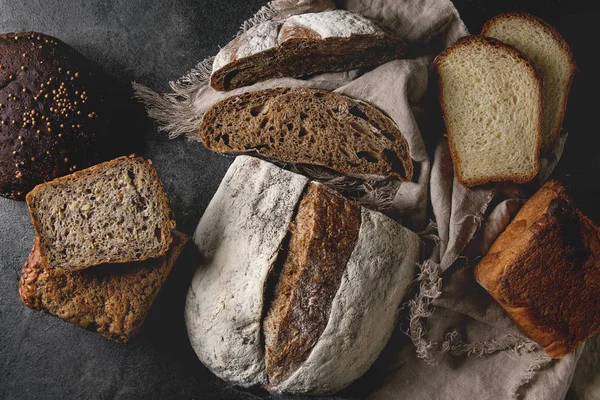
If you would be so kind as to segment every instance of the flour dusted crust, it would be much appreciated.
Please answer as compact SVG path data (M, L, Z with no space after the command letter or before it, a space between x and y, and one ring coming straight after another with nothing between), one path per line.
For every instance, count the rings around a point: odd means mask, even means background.
M245 387L265 383L264 360L264 348L261 338L261 323L263 315L263 297L268 275L272 268L300 197L308 180L302 176L286 171L268 163L252 157L240 156L232 164L214 197L207 208L195 232L194 241L201 253L202 260L194 276L188 292L185 310L185 319L191 344L200 360L218 376L235 384Z
M382 214L363 208L361 214L362 221L356 246L350 257L339 288L333 300L328 324L305 363L285 381L269 390L280 393L309 394L323 394L335 392L345 387L364 374L380 354L387 342L396 324L399 308L415 277L420 248L420 242L417 235Z
M402 40L387 33L369 19L346 10L335 10L316 13L294 15L282 21L267 21L253 27L227 44L217 55L213 63L213 70L210 83L213 88L220 91L233 89L276 77L291 76L297 77L322 72L347 70L362 67L378 65L399 57L404 52L405 44Z
M382 214L362 208L329 189L264 161L240 155L229 170L199 224L193 239L203 256L188 293L185 317L191 344L201 361L219 377L245 387L260 385L275 393L318 394L334 392L350 384L369 368L382 351L396 324L401 303L414 279L420 251L420 242L418 236ZM268 366L265 351L278 352L270 360L275 362ZM335 216L346 219L345 223L335 224Z

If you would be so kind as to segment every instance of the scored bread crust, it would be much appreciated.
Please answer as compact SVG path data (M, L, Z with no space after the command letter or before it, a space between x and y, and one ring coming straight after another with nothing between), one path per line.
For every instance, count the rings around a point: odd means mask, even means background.
M151 165L151 161L132 154L129 156L123 156L62 177L57 178L52 181L38 185L26 195L26 200L36 236L40 238L40 244L39 249L41 261L44 266L48 268L53 268L49 263L46 253L45 245L41 239L43 234L39 219L37 217L38 210L34 207L34 199L38 192L59 183L75 181L81 177L93 175L106 168L117 166L124 161L131 162L150 166L147 170L157 188L156 191L159 197L158 202L163 205L163 211L162 220L167 221L166 232L164 229L161 235L162 246L158 252L147 254L141 254L139 258L133 259L122 257L115 257L111 259L111 263L119 263L145 260L149 258L161 257L167 252L172 241L172 232L175 227L175 222L172 218L173 216L170 206L170 202L164 189L163 184L156 171ZM68 268L71 270L83 269L97 264L87 264L76 268Z
M322 72L339 71L378 65L397 58L405 52L406 44L403 40L386 32L370 20L358 14L343 10L336 10L317 13L294 15L281 22L266 21L250 29L227 44L216 56L209 84L216 90L222 91L250 85L263 80L287 76L298 77Z
M537 176L539 169L539 158L542 134L542 85L540 77L530 61L519 51L513 47L493 38L485 37L478 35L470 35L457 40L453 45L447 48L435 58L434 63L438 79L438 96L443 113L443 117L447 128L447 135L449 147L455 170L455 176L458 181L465 186L474 186L492 182L499 182L508 181L520 183L529 182ZM539 114L536 120L538 125L537 132L537 143L534 162L535 168L533 172L528 175L520 174L511 176L499 175L493 175L486 177L468 179L464 179L461 168L461 159L456 149L453 136L447 115L447 106L442 95L444 88L444 83L439 71L438 65L447 57L451 55L457 47L471 44L481 44L498 48L512 56L514 60L525 66L529 72L533 75L538 83L538 104Z
M581 343L600 330L600 301L597 296L600 285L600 231L573 203L562 183L555 180L548 182L525 203L519 212L475 268L475 278L505 310L526 335L542 346L547 354L554 358L561 358L571 352Z
M215 104L204 114L199 132L202 143L212 151L233 154L248 154L257 153L264 157L290 163L322 166L352 176L374 178L392 176L404 181L411 181L413 173L413 166L407 141L394 121L379 110L367 103L337 93L314 89L281 87L245 93L227 98Z
M47 312L70 323L88 330L94 330L107 338L120 343L125 343L138 333L154 301L188 239L185 235L173 231L173 243L166 255L160 258L116 266L108 264L80 271L67 271L43 268L39 250L39 238L36 237L33 248L22 270L19 286L19 293L24 304L30 308Z
M547 148L540 148L542 154L550 154L555 148L559 138L566 109L570 90L574 77L577 68L572 51L567 43L558 31L551 25L547 22L535 16L525 12L519 11L515 11L497 15L488 20L482 28L481 35L486 37L488 32L495 23L505 20L516 19L522 19L530 22L542 29L553 38L567 56L570 68L569 79L565 91L561 100L560 116L556 131L552 133L552 137Z

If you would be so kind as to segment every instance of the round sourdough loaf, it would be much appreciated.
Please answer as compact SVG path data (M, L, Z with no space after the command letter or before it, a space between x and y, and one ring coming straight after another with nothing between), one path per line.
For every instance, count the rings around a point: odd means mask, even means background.
M14 199L23 199L26 193L36 185L90 165L99 127L102 101L93 69L85 57L60 40L40 33L25 32L0 35L0 195Z
M415 277L420 248L418 236L382 214L365 209L327 188L267 162L247 156L238 156L230 168L196 229L194 241L203 256L187 294L185 318L191 344L202 363L218 376L234 384L246 387L260 385L272 392L286 394L322 394L335 392L347 386L366 372L382 351L397 323L400 307Z

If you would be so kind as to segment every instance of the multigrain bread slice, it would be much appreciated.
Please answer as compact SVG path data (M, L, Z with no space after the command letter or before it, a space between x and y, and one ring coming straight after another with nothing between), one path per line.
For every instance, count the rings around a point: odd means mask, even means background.
M439 94L456 176L466 187L496 181L528 182L537 175L539 166L539 149L541 140L542 100L541 82L531 63L517 50L494 39L473 35L459 40L440 54L434 62L439 78Z
M206 112L201 123L200 138L206 147L216 152L237 154L246 153L257 153L265 157L285 162L322 166L343 173L360 176L393 176L403 180L411 180L413 171L413 166L407 142L398 127L391 119L369 104L336 93L306 88L276 88L241 94L220 101Z
M532 62L542 81L543 95L543 113L541 153L545 155L551 153L556 146L559 136L567 104L570 87L575 73L576 67L573 56L569 47L558 31L546 22L532 15L521 12L512 12L499 15L487 21L482 30L481 35L495 38L518 49Z
M317 13L310 13L292 16L283 21L268 21L258 24L233 40L222 49L215 58L210 83L213 88L218 91L229 90L253 84L268 79L287 76L296 77L331 71L341 71L364 67L376 66L400 57L404 52L406 46L403 40L383 30L372 21L358 14L345 10L334 10Z
M173 232L173 241L169 250L163 257L124 264L117 267L109 264L78 271L69 271L57 269L47 269L43 267L39 250L39 238L35 240L34 246L23 268L20 280L19 291L22 301L30 308L48 312L68 322L86 329L93 330L112 340L123 343L131 339L140 329L153 302L188 239L178 232Z
M172 239L171 232L175 226L166 193L156 172L149 162L141 157L128 156L115 159L35 187L26 197L34 228L40 240L39 250L42 263L49 268L81 269L100 264L139 261L164 255L168 249Z
M496 300L508 313L525 334L542 346L548 355L554 358L560 358L571 352L581 343L600 331L600 245L600 229L577 208L564 186L559 181L553 180L545 184L523 207L475 268L475 278Z
M301 200L295 219L289 226L290 236L281 274L275 292L275 297L263 322L263 328L265 340L265 362L269 385L276 386L286 379L305 362L314 346L326 327L332 300L338 289L349 258L356 244L361 220L360 206L346 199L322 185L311 184Z

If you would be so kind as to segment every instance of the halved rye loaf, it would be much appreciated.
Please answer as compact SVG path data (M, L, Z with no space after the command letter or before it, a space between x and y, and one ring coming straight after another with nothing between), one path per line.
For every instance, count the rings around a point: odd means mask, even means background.
M557 30L546 22L532 15L521 12L511 12L509 13L501 14L487 21L482 30L481 35L495 38L516 48L531 60L542 81L543 97L543 113L541 154L550 154L556 146L564 117L570 88L575 72L576 67L573 56L568 45Z
M324 186L255 158L240 156L233 163L197 228L194 241L204 256L188 291L185 314L190 341L200 360L219 377L241 386L262 385L270 391L278 393L319 394L335 392L350 384L369 368L383 349L396 324L400 306L415 276L420 247L419 237L382 214L362 208Z
M140 157L129 156L115 159L35 187L26 197L34 228L39 239L39 250L42 263L49 268L81 269L100 264L139 261L164 255L168 249L172 239L171 232L175 226L167 197L157 173L147 160Z
M273 78L289 76L298 77L322 72L350 70L361 67L375 66L400 57L404 52L406 45L400 38L386 32L371 20L346 10L334 10L317 13L310 13L292 16L283 21L268 21L258 24L233 40L222 49L215 58L210 83L213 88L218 91L229 90Z
M112 340L123 343L128 341L139 331L154 300L170 272L187 240L185 236L177 232L173 232L173 241L169 250L163 257L124 264L116 268L112 265L104 265L79 271L68 271L60 269L45 269L42 264L39 249L39 238L35 240L34 246L23 268L20 280L19 291L22 301L30 308L48 312L68 322L86 329L93 330Z
M525 204L475 268L475 278L507 312L524 333L543 347L547 354L554 358L561 358L573 351L583 342L600 331L600 229L578 209L562 182L553 180L546 183Z
M537 175L539 166L539 149L541 140L542 102L541 82L531 63L517 50L497 40L474 35L460 39L440 54L434 62L439 78L439 94L456 176L461 183L468 186L500 181L526 182L531 180Z
M412 179L413 167L407 142L396 124L382 112L368 104L336 93L306 88L276 88L241 94L220 101L206 112L201 123L200 137L204 145L213 151L232 154L257 153L265 157L285 162L323 166L345 174L361 176L393 176L406 181Z

